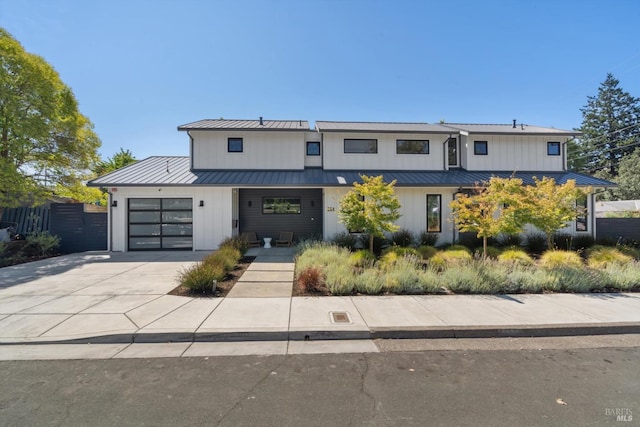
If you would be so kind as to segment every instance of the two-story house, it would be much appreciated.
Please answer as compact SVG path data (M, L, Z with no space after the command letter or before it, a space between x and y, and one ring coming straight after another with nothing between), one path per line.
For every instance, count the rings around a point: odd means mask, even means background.
M454 242L459 235L452 222L449 204L456 195L493 176L516 176L531 184L536 177L550 176L561 184L572 178L580 186L596 190L612 186L610 182L566 171L566 143L579 134L570 131L511 123L507 125L401 123L317 121L313 130L305 120L203 120L178 126L188 136L190 156L181 157L151 157L91 181L90 185L107 188L110 194L109 224L110 236L109 248L114 251L177 249L214 250L223 238L247 231L256 232L259 238L276 237L283 231L293 231L295 241L311 236L328 238L346 229L338 220L339 200L362 175L384 175L385 182L396 180L396 193L402 205L399 226L417 232L425 230L439 234L439 243ZM595 235L594 194L585 201L588 213L563 231Z

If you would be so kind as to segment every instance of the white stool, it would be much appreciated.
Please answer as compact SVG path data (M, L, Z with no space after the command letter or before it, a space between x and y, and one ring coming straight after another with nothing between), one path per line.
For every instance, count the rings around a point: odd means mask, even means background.
M272 238L270 237L266 237L262 239L264 240L264 245L263 247L266 248L264 249L271 248L271 244Z

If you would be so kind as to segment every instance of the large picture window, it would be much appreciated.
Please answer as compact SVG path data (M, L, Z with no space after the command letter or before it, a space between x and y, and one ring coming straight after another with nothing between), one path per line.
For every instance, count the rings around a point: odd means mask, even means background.
M441 195L437 194L427 194L427 232L438 233L442 231L441 226Z
M377 139L344 139L344 153L357 153L374 154L378 152L378 143Z
M301 214L301 198L263 198L263 205L262 214Z
M396 154L429 154L429 140L396 140Z

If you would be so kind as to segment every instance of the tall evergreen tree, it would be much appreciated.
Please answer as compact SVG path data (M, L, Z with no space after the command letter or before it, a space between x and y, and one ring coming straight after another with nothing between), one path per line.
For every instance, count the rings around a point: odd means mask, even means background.
M582 125L578 130L584 134L575 144L569 146L569 165L579 171L611 179L617 176L621 160L625 156L631 154L640 143L640 99L632 96L619 87L619 81L609 72L606 79L598 88L598 96L589 96L587 104L581 109L583 120Z

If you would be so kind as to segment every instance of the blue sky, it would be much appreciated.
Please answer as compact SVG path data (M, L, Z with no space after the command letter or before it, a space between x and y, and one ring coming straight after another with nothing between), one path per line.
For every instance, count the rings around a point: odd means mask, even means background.
M640 97L640 1L634 0L439 1L281 0L211 0L0 0L0 22L28 51L42 56L53 65L78 98L82 112L92 120L102 141L101 155L110 157L123 146L140 159L153 155L188 155L188 136L176 130L176 126L205 118L276 119L433 122L510 123L513 118L523 123L569 129L581 125L581 109L610 71L620 80L623 89Z

